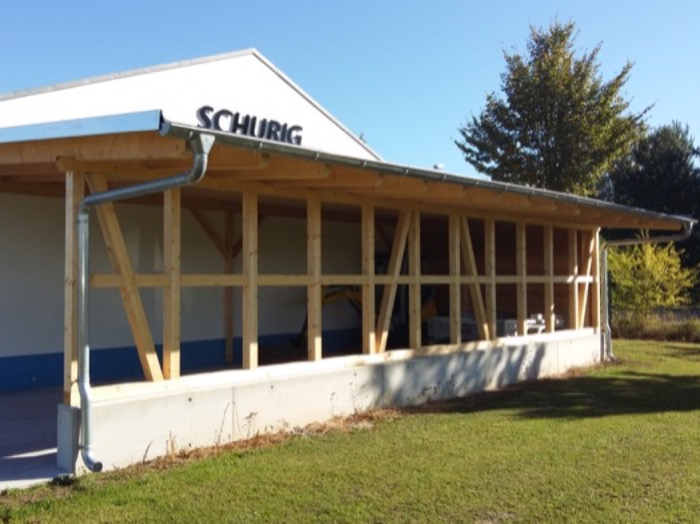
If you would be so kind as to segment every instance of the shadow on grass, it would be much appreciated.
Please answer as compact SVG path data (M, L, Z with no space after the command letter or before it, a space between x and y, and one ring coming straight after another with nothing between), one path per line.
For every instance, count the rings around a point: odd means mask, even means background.
M674 375L650 374L633 371L622 371L612 376L585 376L561 379L549 379L527 382L512 386L499 391L481 393L468 397L416 407L410 412L448 412L469 413L498 410L511 410L526 418L575 418L598 417L625 414L642 414L678 411L691 411L700 409L700 375Z

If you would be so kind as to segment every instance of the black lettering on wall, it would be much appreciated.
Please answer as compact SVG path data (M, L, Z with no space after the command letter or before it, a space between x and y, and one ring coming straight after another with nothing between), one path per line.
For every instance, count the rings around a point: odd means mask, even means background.
M214 114L213 121L213 125L216 130L232 132L231 125L233 121L233 113L230 111L225 109L218 111ZM221 122L222 116L229 120L229 127L227 128L222 127Z
M205 105L196 110L196 116L199 127L275 141L301 145L303 128L298 125L292 125L265 118L258 120L258 116L250 115L245 115L238 112L235 113L227 109L222 109L215 111L213 107Z
M211 129L212 127L212 121L210 117L211 113L213 112L213 108L210 106L203 106L198 109L196 115L197 115L197 119L199 123L199 127Z

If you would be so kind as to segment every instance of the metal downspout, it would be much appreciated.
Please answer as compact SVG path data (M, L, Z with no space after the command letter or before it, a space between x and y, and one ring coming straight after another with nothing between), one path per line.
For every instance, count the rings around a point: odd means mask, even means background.
M90 352L88 326L89 284L89 211L92 206L110 202L152 194L197 183L201 180L206 171L209 153L216 139L212 135L197 133L188 138L188 143L194 154L193 165L189 171L169 177L132 186L96 193L85 197L79 205L77 222L78 232L78 269L79 273L77 294L78 358L78 386L80 398L81 426L81 440L80 447L82 460L89 471L98 472L102 470L103 464L94 458L92 447L92 429L91 410L92 404L90 378Z
M601 302L603 306L603 325L601 345L602 356L604 360L615 360L612 350L612 340L609 310L609 284L608 261L608 248L653 243L679 242L687 239L691 235L695 220L689 220L683 223L683 230L679 233L668 235L652 237L629 239L610 240L604 242L601 255L601 260L603 279L601 293Z

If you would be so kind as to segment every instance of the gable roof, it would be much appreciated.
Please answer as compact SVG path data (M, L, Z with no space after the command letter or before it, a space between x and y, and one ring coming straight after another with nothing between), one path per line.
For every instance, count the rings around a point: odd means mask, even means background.
M204 107L210 108L210 115L223 112L219 122L225 127L232 125L231 115L239 114L241 121L247 116L251 121L250 134L269 135L272 120L283 126L296 126L303 129L298 134L302 147L353 156L370 160L378 160L382 158L255 49L246 50L112 74L0 95L0 127L13 127L151 110L161 110L166 118L194 125L198 125L198 110Z

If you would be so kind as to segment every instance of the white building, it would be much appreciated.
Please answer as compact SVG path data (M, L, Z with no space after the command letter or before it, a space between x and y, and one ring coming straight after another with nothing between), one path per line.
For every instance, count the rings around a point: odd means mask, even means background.
M166 453L172 448L213 444L389 404L401 405L466 394L530 378L553 375L603 359L601 309L600 228L689 231L693 221L568 195L388 164L257 52L247 51L0 96L0 372L0 392L63 385L64 401L59 408L59 464L71 472L76 466L81 419L88 465L119 466ZM81 209L91 210L89 249L80 251ZM90 358L92 370L79 373L78 354ZM89 285L81 285L82 263L86 259Z

